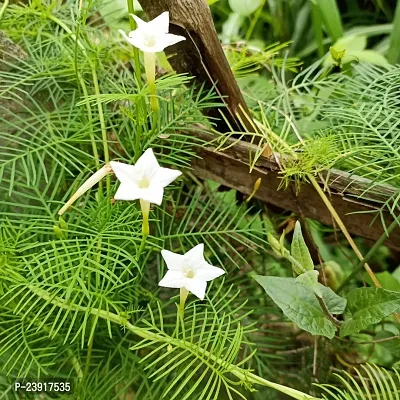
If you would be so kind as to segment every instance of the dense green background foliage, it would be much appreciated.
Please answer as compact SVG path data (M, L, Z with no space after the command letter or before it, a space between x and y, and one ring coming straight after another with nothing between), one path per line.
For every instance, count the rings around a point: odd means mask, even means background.
M141 113L149 95L147 84L139 84L133 72L132 48L121 41L116 28L128 28L126 4L92 2L79 10L77 2L32 1L27 5L8 5L1 10L0 29L24 51L3 53L0 78L0 399L19 398L12 385L17 377L73 379L76 399L266 399L284 399L283 395L257 381L253 375L318 396L334 399L399 399L399 382L396 364L400 360L399 329L391 313L399 309L400 277L396 255L381 245L370 260L385 289L377 289L360 273L341 292L342 300L334 294L358 262L340 232L282 210L273 210L255 200L244 202L242 195L209 181L201 182L190 172L190 161L204 143L191 132L213 127L200 111L222 102L213 92L195 91L189 76L173 74L161 55L157 88L161 107L157 126L152 125L150 108ZM259 133L245 132L247 139L257 137L284 155L296 155L296 161L282 170L283 183L292 178L299 182L333 166L351 172L376 182L400 186L399 67L392 64L399 59L400 6L389 0L363 2L307 1L250 1L246 2L218 0L211 5L215 22L231 65L259 127ZM151 231L140 259L136 259L141 240L142 217L137 202L110 202L118 184L113 176L87 192L60 220L56 213L76 189L105 162L107 152L111 159L133 164L147 148L153 148L162 166L182 169L185 175L167 189L162 206L153 206L150 216ZM164 248L181 254L200 242L205 244L207 260L228 272L210 285L204 302L189 298L183 319L177 312L178 291L157 287L166 268L159 251ZM319 285L298 286L293 276L299 274L289 253L307 271L318 270L323 279ZM320 289L330 312L344 322L339 331L316 299ZM397 195L381 207L397 217L399 199ZM279 254L271 241L285 231ZM372 244L357 238L357 244L365 253ZM305 240L294 227L296 219L301 219ZM218 138L221 148L230 134ZM300 318L306 309L311 311L307 318Z

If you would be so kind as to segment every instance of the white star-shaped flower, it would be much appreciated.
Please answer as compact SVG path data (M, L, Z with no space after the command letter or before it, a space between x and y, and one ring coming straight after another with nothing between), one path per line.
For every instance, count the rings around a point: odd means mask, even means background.
M152 149L147 149L139 159L135 165L129 165L121 162L111 161L110 166L120 182L121 183L114 197L117 200L134 200L138 199L159 205L161 205L164 191L163 189L183 173L179 171L161 167L158 163Z
M167 250L162 250L161 253L166 263L168 270L163 279L159 282L159 286L171 288L184 288L192 293L202 300L204 299L207 283L207 281L210 281L224 274L225 271L206 262L203 255L204 249L204 244L199 244L183 255L177 254Z
M165 12L149 22L145 22L134 14L130 14L135 20L137 24L137 29L126 34L123 30L119 30L125 40L145 53L154 53L163 51L164 49L181 41L185 40L185 37L168 33L169 31L169 12Z

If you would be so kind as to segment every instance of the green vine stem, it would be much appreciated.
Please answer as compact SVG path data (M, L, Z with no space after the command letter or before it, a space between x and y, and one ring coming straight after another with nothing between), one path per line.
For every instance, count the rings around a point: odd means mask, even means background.
M91 107L89 101L85 101L88 117L90 122L89 127L89 134L91 142L92 149L95 160L95 162L96 170L100 169L100 161L96 143L94 134L93 129L93 123L92 125L93 117ZM79 81L84 95L87 99L88 97L88 92L86 84L84 80L80 74L78 74ZM102 192L102 181L99 181L99 191Z
M1 20L9 4L9 0L5 0L0 10L0 20Z
M157 125L158 118L159 112L159 105L156 93L155 75L156 73L156 53L149 53L145 52L144 57L146 77L149 88L150 96L150 103L151 109L153 113L153 129L155 129Z
M83 372L80 364L79 361L76 356L72 353L71 349L69 349L68 348L67 353L71 358L72 362L72 365L77 375L79 381L82 381L84 374Z
M140 256L143 251L145 246L146 240L149 234L149 220L150 204L148 201L140 200L140 202L142 213L143 220L142 225L142 242L136 257L138 260Z
M374 244L363 259L359 261L359 262L354 268L350 275L344 280L337 290L337 293L340 293L343 289L362 269L365 263L368 262L373 255L389 236L394 229L400 225L397 217Z
M185 288L181 287L183 288L180 288L180 297L179 312L181 313L182 319L184 316L184 309L186 300L189 294L189 291Z
M140 149L141 139L143 134L142 121L146 112L146 105L143 98L139 98L138 102L136 106L136 133L135 142L134 163L138 160L140 156ZM140 54L138 49L133 46L134 69L135 77L139 90L142 89L141 65L140 58ZM133 0L127 0L128 10L129 14L134 14L134 4ZM130 30L136 29L136 24L134 20L131 15L129 15Z
M316 190L327 207L335 221L336 222L346 238L348 242L364 267L371 279L375 286L382 289L382 286L378 280L370 267L367 262L365 262L362 254L359 250L344 224L324 192L319 185L314 176L308 174L308 177ZM398 313L393 313L396 319L400 324L400 316Z
M315 297L316 297L321 308L325 316L335 325L336 325L339 329L342 323L333 316L328 309L323 299L316 295Z
M99 96L100 96L100 92L96 68L92 63L90 63L91 67L93 81L97 103L98 111L100 122L102 137L104 156L105 163L108 164L110 160L108 144L107 133L104 116L103 109ZM106 178L106 182L107 194L110 193L111 182L109 174Z
M109 322L115 323L123 327L132 333L142 338L155 342L161 342L168 343L169 345L187 349L193 348L193 344L180 339L176 339L169 336L164 336L158 333L151 332L147 329L138 327L127 321L127 319L114 313L95 308L87 308L83 306L69 304L61 298L50 294L44 290L38 288L31 284L27 284L27 288L45 301L63 309L76 312L77 311L88 313L98 318L101 318ZM242 368L238 365L231 364L227 365L225 361L221 360L208 351L199 347L195 347L196 352L222 366L228 371L241 380L249 383L258 384L272 388L297 400L319 400L319 399L299 391L267 380L252 373L247 370Z
M355 253L361 262L364 258L348 231L344 224L324 192L319 185L314 176L310 175L308 177L314 187L323 201L330 212L333 218L338 225L341 230ZM381 287L381 285L373 272L368 264L364 262L364 267L373 282L377 287Z
M97 103L100 122L102 134L102 138L104 153L104 158L106 163L110 162L109 161L109 153L107 135L103 110L103 108L99 98L100 93L96 68L88 56L88 61L90 65L91 69L95 93L97 97ZM86 55L86 50L84 45L66 24L58 18L51 14L47 14L48 18L54 22L66 31L77 44ZM107 193L109 193L111 183L109 175L106 182L107 189ZM89 116L93 115L90 112Z

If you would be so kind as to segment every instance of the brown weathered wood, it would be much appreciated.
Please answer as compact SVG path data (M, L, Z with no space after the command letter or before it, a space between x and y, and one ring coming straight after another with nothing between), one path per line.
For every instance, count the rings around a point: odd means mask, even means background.
M166 10L170 12L170 33L185 36L186 40L166 49L166 53L170 56L169 61L176 72L188 74L195 77L200 86L204 84L206 88L210 89L214 86L219 94L223 97L228 109L215 107L206 111L208 116L219 119L217 126L219 131L223 132L231 130L220 116L222 111L234 130L242 130L241 125L236 115L238 113L248 129L253 130L242 111L243 110L249 115L248 109L233 74L220 43L215 29L210 10L205 0L138 0L151 20Z
M302 184L298 194L293 181L286 190L278 189L282 181L282 177L279 166L282 161L276 153L270 157L260 157L251 173L249 173L249 165L250 153L254 159L257 148L249 143L239 142L224 151L215 151L215 147L211 146L200 149L198 153L201 158L193 160L192 166L196 175L204 179L211 179L248 195L252 193L255 183L258 178L262 179L260 187L254 196L265 202L297 213L318 220L327 225L334 225L330 213L312 185L307 183ZM329 187L331 195L331 201L350 233L377 241L384 231L380 217L376 218L376 213L371 212L380 208L382 203L394 198L400 191L388 185L377 185L366 194L367 189L371 188L371 181L360 177L336 170L330 170L322 175L321 187L325 184ZM400 228L396 228L384 244L400 252ZM388 227L393 220L389 213L383 213L383 219ZM213 137L207 134L199 133L200 138L210 141Z
M12 68L8 65L18 59L24 60L27 58L27 54L23 50L21 47L16 44L9 38L7 36L4 32L0 30L0 70L4 71L8 71Z

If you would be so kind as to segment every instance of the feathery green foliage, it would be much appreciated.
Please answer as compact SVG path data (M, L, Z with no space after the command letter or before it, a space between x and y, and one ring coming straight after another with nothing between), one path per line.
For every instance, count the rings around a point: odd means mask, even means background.
M12 383L17 378L67 378L74 381L76 399L119 399L133 391L140 398L154 398L162 393L169 398L217 398L221 393L240 395L243 386L249 388L246 365L254 354L255 347L249 338L255 323L240 291L222 282L211 287L206 303L188 303L184 320L177 320L172 290L160 290L157 284L166 269L159 252L163 247L181 253L200 242L206 243L206 257L236 275L238 267L246 264L245 253L265 250L263 227L258 214L250 214L250 209L225 202L219 195L210 193L187 177L167 191L163 204L151 212L151 231L142 258L135 258L141 242L141 213L137 203L119 202L111 206L109 198L117 187L113 179L106 194L103 182L85 194L60 221L56 215L61 205L106 159L106 151L111 159L131 163L147 148L154 148L163 165L183 169L195 155L194 148L203 144L190 132L196 126L211 127L200 110L222 103L212 92L194 88L187 76L170 74L162 76L156 82L161 107L157 130L148 123L149 116L135 113L139 103L147 98L148 86L138 89L128 61L131 55L113 32L104 42L103 24L95 25L97 14L74 13L71 20L69 7L33 2L29 6L10 5L3 17L2 26L14 41L19 41L26 53L26 59L9 59L1 72L0 139L1 236L0 240L1 264L0 354L2 398L13 398ZM270 357L263 355L254 360L259 372L268 370ZM276 338L265 336L258 340L260 346L277 346ZM141 338L157 336L157 340L138 342L137 333Z
M147 105L150 88L134 70L133 52L107 24L99 11L102 3L90 2L80 9L78 3L34 0L27 5L9 5L1 10L1 29L23 48L24 57L6 54L0 72L0 338L0 399L18 398L12 386L16 378L64 378L74 382L74 398L81 399L202 399L275 398L275 389L300 400L313 398L300 391L310 389L312 365L325 356L317 355L315 338L305 337L299 349L299 329L286 319L250 277L253 271L267 276L271 271L283 277L290 275L291 265L270 255L265 235L271 231L271 221L256 207L236 202L236 194L199 181L190 174L190 161L196 156L196 148L205 144L193 131L212 130L212 122L203 116L202 110L223 104L214 92L194 86L191 77L159 70L156 84L160 110L157 120ZM328 73L319 62L299 73L289 85L284 73L297 73L298 58L275 58L288 44L281 44L270 45L237 44L228 48L229 59L257 120L258 133L244 132L240 138L261 139L258 157L268 143L283 154L296 155L295 162L285 164L283 185L290 179L300 181L334 165L380 182L398 184L398 138L396 112L398 105L398 68L354 67L349 75ZM56 212L85 180L111 159L133 164L147 148L153 148L162 166L185 170L184 176L166 189L162 205L153 207L150 213L150 233L139 258L143 220L138 202L110 202L118 184L111 176L87 192L59 219ZM199 243L204 243L206 260L225 269L227 275L209 285L205 301L189 299L183 316L176 310L177 292L157 286L166 269L160 250L167 249L181 254ZM365 367L377 398L399 399L390 393L395 378L377 379L378 367ZM299 44L310 14L309 3L290 4L302 13L302 22L293 33L292 52ZM250 19L246 37L259 32L265 1ZM326 386L333 399L350 398L344 391ZM341 36L338 17L331 28L332 37ZM355 398L355 393L343 379L341 386ZM283 385L292 374L295 390ZM327 26L319 22L321 53L323 49L322 29ZM282 24L277 38L289 36ZM276 16L289 4L276 4ZM373 31L387 33L387 25ZM226 144L227 135L221 138L220 149Z
M397 370L391 371L381 368L375 365L367 364L358 369L356 367L354 370L356 374L353 376L346 372L339 374L335 374L345 388L344 390L332 385L318 385L322 390L330 396L323 395L325 399L341 400L346 400L351 398L363 400L374 398L383 398L389 400L398 400L400 397L400 376Z

